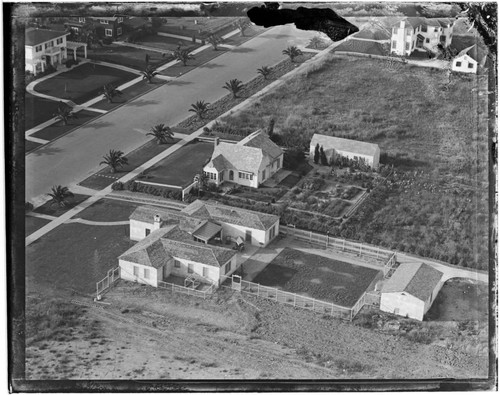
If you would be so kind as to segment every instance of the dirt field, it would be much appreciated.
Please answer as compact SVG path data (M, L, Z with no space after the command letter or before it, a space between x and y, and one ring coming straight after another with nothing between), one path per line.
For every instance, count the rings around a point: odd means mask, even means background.
M295 293L348 307L352 307L378 275L379 271L365 267L355 265L296 250L285 248L253 281L262 285L273 287L289 292Z
M343 323L309 311L299 310L254 297L244 297L231 291L218 292L211 300L203 300L121 281L118 286L106 295L104 308L84 307L68 303L70 296L62 302L45 295L33 295L29 300L27 312L27 338L26 363L28 379L352 379L359 378L396 379L456 377L461 379L486 376L487 357L476 350L462 351L453 347L454 339L464 335L465 331L449 323L437 323L444 333L448 330L449 344L424 344L404 338L384 329L367 329L353 323ZM472 341L483 335L477 334L465 339Z

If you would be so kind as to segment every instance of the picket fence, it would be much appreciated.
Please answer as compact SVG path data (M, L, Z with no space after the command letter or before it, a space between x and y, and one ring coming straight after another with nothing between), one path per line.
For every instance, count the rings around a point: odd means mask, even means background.
M113 285L120 277L120 267L118 267L108 270L106 277L102 280L96 283L96 293L97 299Z
M158 281L158 288L168 289L175 293L179 293L191 296L199 297L205 299L213 294L215 290L215 284L212 284L209 288L204 291L194 289L190 287L186 287L163 281Z

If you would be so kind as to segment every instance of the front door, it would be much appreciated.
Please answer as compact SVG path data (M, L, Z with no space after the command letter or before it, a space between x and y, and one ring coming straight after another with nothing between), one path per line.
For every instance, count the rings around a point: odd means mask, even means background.
M246 230L245 237L245 241L251 243L252 239L252 231L250 230Z
M231 169L229 172L229 180L232 181L233 181L234 177L234 173Z

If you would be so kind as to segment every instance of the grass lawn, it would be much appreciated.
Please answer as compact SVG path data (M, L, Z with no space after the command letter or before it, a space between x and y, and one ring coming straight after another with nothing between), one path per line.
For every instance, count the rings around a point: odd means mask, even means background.
M279 187L283 187L290 188L294 187L301 178L299 174L293 173L291 173L280 182L277 186Z
M28 140L25 139L25 152L28 153L33 150L41 146L42 144Z
M183 40L175 38L162 36L158 35L150 35L141 39L137 44L148 46L164 50L174 52L178 47L181 43L181 49L186 50L190 52L201 46L201 43L194 43L189 40Z
M129 67L140 71L144 69L146 65L145 60L147 55L149 55L149 64L155 67L158 67L172 60L172 56L166 53L164 57L162 53L155 51L151 51L138 48L114 44L110 44L103 47L93 47L93 49L88 51L88 58L112 63Z
M179 141L178 139L173 139L170 143L158 145L155 140L151 140L144 145L133 151L125 155L128 160L128 165L115 173L111 173L109 168L105 168L97 173L92 175L86 179L79 183L79 185L96 190L100 190L110 185L130 171L143 164L169 147Z
M27 293L39 286L50 286L64 290L69 289L74 289L80 292L89 293L95 292L95 283L103 278L108 270L118 265L117 257L134 244L129 238L129 226L125 225L115 226L93 226L74 223L61 225L30 245L26 249L26 259Z
M353 52L382 56L386 56L387 52L381 44L377 42L360 40L354 39L350 39L345 42L336 47L335 47L334 51Z
M58 102L42 98L26 93L25 96L25 129L28 130L36 126L53 118L53 114L57 111L58 106Z
M85 200L90 197L88 195L74 194L73 198L68 199L68 204L66 208L61 208L56 205L51 206L48 202L41 206L36 208L34 211L36 213L49 215L57 217L65 213Z
M125 71L96 64L84 63L69 70L41 82L34 87L37 92L64 99L69 99L77 104L81 104L93 98L98 96L104 85L110 83L116 86L120 85L135 78L137 75Z
M185 66L180 62L162 71L161 74L167 76L176 77L186 73L198 67L203 67L203 64L206 63L223 54L228 50L220 46L217 51L211 47L194 55L194 59L189 60Z
M453 76L449 83L446 71L408 65L391 71L383 60L332 56L323 62L311 66L308 72L273 91L251 106L221 120L234 129L249 132L266 126L270 118L274 118L279 129L291 131L307 145L314 132L379 144L381 151L381 163L393 165L397 171L395 177L379 192L373 191L351 219L340 228L330 228L331 234L359 240L471 267L484 268L487 264L487 222L488 214L487 175L486 169L488 151L486 125L477 126L477 116L486 112L486 96L474 96L473 92L478 88L478 80L464 76Z
M83 110L76 113L78 118L69 120L68 125L63 125L62 121L59 121L33 134L31 136L51 141L67 133L72 130L97 117L102 114L91 111Z
M153 81L150 85L147 81L142 81L122 90L122 95L114 98L112 103L110 103L105 99L102 100L93 105L92 107L105 110L111 110L137 97L161 86L166 82L157 79L153 79Z
M186 145L158 163L147 171L147 178L142 179L146 181L178 186L183 186L191 182L196 174L201 172L203 167L211 157L214 147L212 143L194 142Z
M101 199L75 216L75 218L80 218L93 221L109 222L114 221L124 221L129 219L129 217L132 213L140 204L131 202L128 202L110 199Z
M253 281L262 285L273 287L289 292L295 293L348 307L352 307L373 281L380 272L376 270L339 261L316 255L306 253L286 247Z
M194 35L198 38L204 38L211 32L213 32L222 35L236 28L230 25L237 19L234 17L214 17L210 18L206 17L182 17L178 18L169 18L166 24L162 25L158 30L162 32L190 37ZM194 23L196 19L197 24Z
M31 216L26 215L25 218L25 237L26 237L33 233L44 226L50 222L49 220Z

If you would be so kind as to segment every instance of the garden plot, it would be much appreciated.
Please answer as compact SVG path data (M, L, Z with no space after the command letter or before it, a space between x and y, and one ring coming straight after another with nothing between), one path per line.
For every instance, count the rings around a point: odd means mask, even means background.
M285 291L317 299L351 308L374 281L380 271L339 261L289 248L285 248L253 281L265 286L273 287Z

